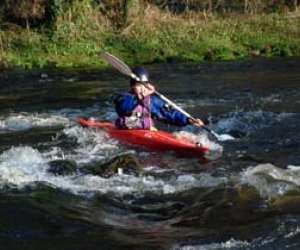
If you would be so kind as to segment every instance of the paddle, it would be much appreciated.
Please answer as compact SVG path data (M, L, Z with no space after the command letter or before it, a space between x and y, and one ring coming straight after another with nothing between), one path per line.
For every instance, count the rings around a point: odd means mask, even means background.
M134 74L128 65L127 65L122 61L118 58L107 52L102 53L102 57L121 73L130 77L138 81L140 80L139 77ZM173 102L163 95L161 94L157 91L155 91L155 94L159 96L161 99L165 101L174 108L191 119L195 120L195 118L178 106ZM206 126L202 126L203 130L204 129L213 135L216 139L221 141L226 140L230 138L226 135L218 135L218 134L207 127Z

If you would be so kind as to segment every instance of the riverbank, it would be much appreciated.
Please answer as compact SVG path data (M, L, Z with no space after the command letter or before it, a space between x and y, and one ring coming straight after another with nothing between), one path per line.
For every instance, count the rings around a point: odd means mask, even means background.
M88 68L93 69L107 66L99 55L104 51L108 51L120 57L130 64L146 64L156 62L167 62L174 61L199 63L206 61L239 60L254 57L283 57L300 55L300 18L298 12L280 14L242 15L219 16L215 15L207 15L203 13L189 13L178 15L163 11L153 6L145 9L144 14L136 17L124 27L116 29L107 18L90 6L82 8L75 8L61 14L52 28L22 28L18 26L12 26L0 31L0 68L7 68L19 67L24 68L44 68L48 67L65 68Z

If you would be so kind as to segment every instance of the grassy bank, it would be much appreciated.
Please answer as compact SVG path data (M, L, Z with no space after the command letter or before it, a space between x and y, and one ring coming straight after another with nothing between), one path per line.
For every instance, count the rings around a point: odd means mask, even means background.
M202 13L189 13L178 15L163 11L155 7L147 7L142 15L136 16L127 26L117 29L113 26L110 20L90 5L84 0L82 5L78 4L71 7L57 18L55 25L51 28L22 28L18 26L13 26L0 31L0 51L1 67L12 67L19 66L25 68L40 68L52 66L60 68L85 67L90 68L97 68L106 66L99 56L102 51L108 51L122 58L130 64L140 64L169 61L199 62L221 60L233 60L261 56L266 57L289 56L300 56L300 12L286 14L236 15L227 16L209 15Z

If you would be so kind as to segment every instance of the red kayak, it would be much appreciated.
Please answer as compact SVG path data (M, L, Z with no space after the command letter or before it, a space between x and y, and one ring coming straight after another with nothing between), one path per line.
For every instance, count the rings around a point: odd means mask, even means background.
M193 143L186 140L177 138L170 133L162 131L139 130L135 129L129 130L116 128L114 124L110 122L100 121L94 119L90 119L80 118L79 122L82 126L87 127L101 129L107 132L109 135L111 137L118 140L123 143L132 145L141 146L144 148L156 151L174 151L180 154L198 156L202 158L209 152L209 148L197 145Z

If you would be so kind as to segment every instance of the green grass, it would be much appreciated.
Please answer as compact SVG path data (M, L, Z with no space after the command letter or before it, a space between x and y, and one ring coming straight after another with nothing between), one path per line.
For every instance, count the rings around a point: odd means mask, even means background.
M131 65L170 61L196 62L244 59L258 56L271 57L300 56L300 18L289 18L284 14L277 14L246 16L231 16L222 18L217 16L204 17L201 13L188 16L176 16L169 13L165 13L155 8L148 8L145 16L137 17L135 21L121 30L116 30L110 22L90 6L86 4L81 8L75 7L60 16L52 30L44 29L28 29L0 30L0 58L2 67L43 68L47 67L68 68L102 68L108 66L98 55L104 51L108 51L120 57Z

